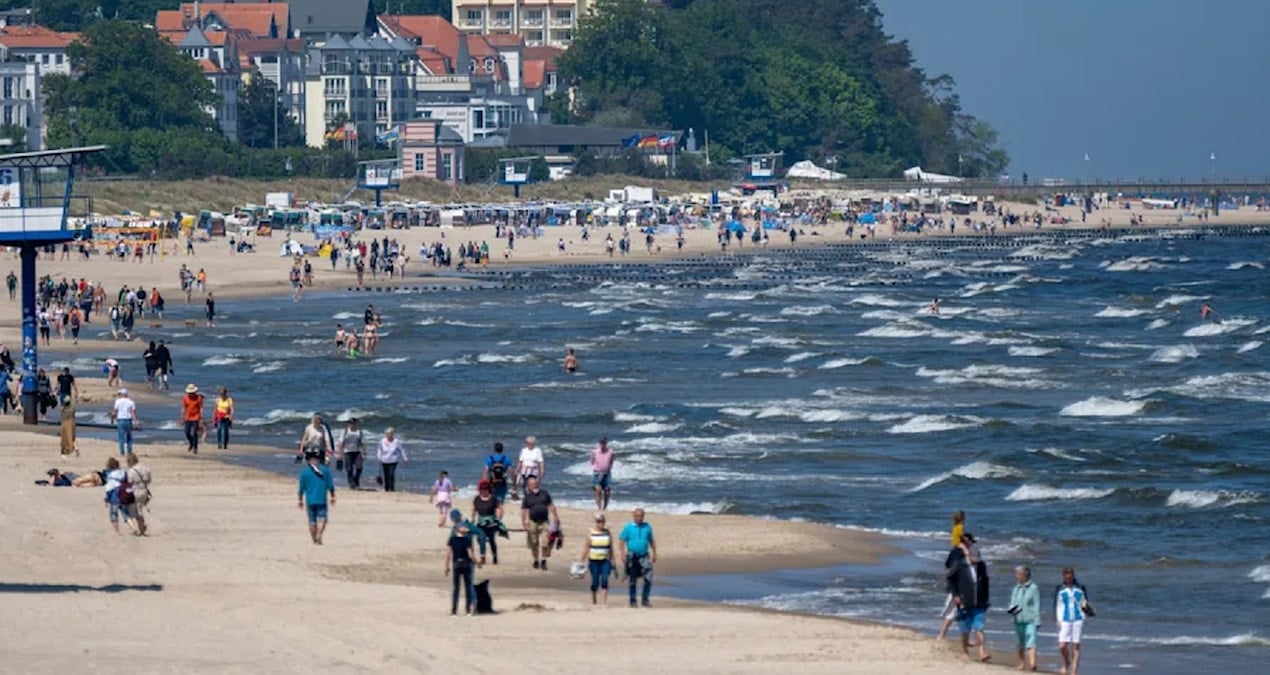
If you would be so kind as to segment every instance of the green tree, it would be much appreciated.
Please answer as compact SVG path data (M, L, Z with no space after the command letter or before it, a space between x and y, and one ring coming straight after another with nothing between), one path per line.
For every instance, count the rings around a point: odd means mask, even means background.
M278 147L294 147L304 144L303 132L297 121L290 115L278 94L276 85L262 76L255 76L243 90L239 98L238 109L238 137L241 144L254 148L273 148L275 143L275 129Z
M4 125L0 125L0 140L6 140L11 142L0 148L0 153L18 153L27 151L28 147L27 145L28 133L27 129L17 125L8 124Z

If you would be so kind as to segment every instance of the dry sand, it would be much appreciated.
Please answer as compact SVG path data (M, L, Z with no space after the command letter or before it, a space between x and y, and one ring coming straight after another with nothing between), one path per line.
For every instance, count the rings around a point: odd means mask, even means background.
M310 544L291 479L189 456L176 446L142 447L138 452L155 473L149 537L116 536L109 526L100 488L39 488L31 483L57 462L54 437L4 430L0 435L0 523L7 535L0 560L5 621L4 670L11 672L382 672L579 673L591 671L657 673L768 673L793 668L806 673L977 673L979 666L960 663L949 647L909 631L837 620L669 601L655 593L655 610L629 610L618 600L610 610L591 609L581 582L568 582L566 559L577 555L586 514L564 513L568 545L547 573L531 571L522 535L515 532L503 551L503 565L477 570L477 580L490 578L498 615L452 620L448 613L449 581L443 574L443 531L435 527L435 512L420 495L340 491L324 547ZM821 527L742 518L652 516L660 545L659 574L684 574L758 567L867 562L888 549L876 536ZM83 458L62 469L93 470L115 450L110 442L82 441Z

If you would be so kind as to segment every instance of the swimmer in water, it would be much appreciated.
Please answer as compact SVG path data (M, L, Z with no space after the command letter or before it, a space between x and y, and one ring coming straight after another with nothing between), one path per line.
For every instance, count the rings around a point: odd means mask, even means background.
M578 360L576 356L574 348L568 348L564 360L564 371L571 374L576 372L578 368Z
M361 354L359 347L359 340L357 335L355 332L349 331L346 338L347 349L347 353L350 358L358 358Z
M347 336L346 337L346 332L342 324L337 324L337 329L335 333L335 349L337 354L341 354L345 353L346 349L345 345Z
M936 298L930 303L929 310L930 314L938 315L940 312L940 299Z
M1205 301L1200 308L1201 320L1209 320L1214 313L1209 302Z

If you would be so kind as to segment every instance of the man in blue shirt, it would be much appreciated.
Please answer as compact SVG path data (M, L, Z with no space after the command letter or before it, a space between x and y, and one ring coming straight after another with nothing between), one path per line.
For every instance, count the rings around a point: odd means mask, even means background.
M314 544L321 545L323 534L327 524L328 494L332 506L336 501L333 476L320 465L321 452L307 452L305 456L308 463L300 470L298 484L298 507L302 510L307 510L310 536Z
M496 442L493 447L493 453L486 457L482 480L490 482L493 495L500 505L506 502L508 490L508 480L513 464L510 458L504 454L504 448L502 442Z
M637 583L641 577L644 581L642 592L642 606L651 608L650 597L653 575L653 567L657 559L656 545L651 525L645 522L645 511L641 508L636 508L633 513L633 522L627 523L622 530L619 537L629 586L630 607L636 607Z

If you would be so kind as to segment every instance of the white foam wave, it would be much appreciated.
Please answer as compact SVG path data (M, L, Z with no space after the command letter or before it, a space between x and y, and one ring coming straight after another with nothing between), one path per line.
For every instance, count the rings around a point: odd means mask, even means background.
M862 365L870 360L868 357L856 359L848 358L832 359L825 362L818 368L823 369L837 369L849 366Z
M1071 417L1125 417L1137 415L1144 411L1149 401L1125 401L1109 398L1096 396L1069 405L1060 410L1060 415Z
M1250 341L1240 346L1236 351L1236 353L1241 354L1249 352L1257 349L1263 345L1262 341Z
M648 513L667 515L721 514L731 507L730 503L725 501L713 502L627 502L620 500L615 500L609 503L610 510L614 512L624 512L637 508L642 508ZM587 511L594 510L594 502L590 500L557 500L558 503L567 508Z
M1239 270L1248 268L1257 269L1265 269L1264 264L1257 262L1247 261L1233 262L1227 266L1227 270Z
M360 318L364 316L362 314L350 312L341 312L332 316L331 318L337 320L344 321L356 318Z
M1022 475L1019 471L1011 467L983 461L976 461L928 479L913 488L908 492L919 492L953 478L962 478L970 480L977 480L1012 477L1018 477Z
M235 426L262 426L275 423L297 421L309 420L313 413L289 409L274 409L269 411L262 417L254 417L239 421L235 419Z
M753 300L757 297L757 293L747 293L741 292L737 293L715 292L705 294L705 299L710 300L716 300L744 302Z
M224 366L236 364L242 362L242 359L236 357L226 356L214 356L203 360L201 365L209 367L216 366Z
M1225 334L1233 332L1245 327L1257 323L1255 319L1232 318L1218 322L1211 322L1192 327L1184 332L1185 337L1207 337Z
M281 371L286 367L286 363L283 361L272 361L257 365L252 370L253 373L260 374Z
M1155 319L1147 326L1146 330L1150 331L1159 329L1164 327L1170 325L1170 321L1163 319Z
M748 375L779 375L789 377L793 377L798 373L795 369L787 367L780 368L762 367L757 367L753 368L745 368L742 372Z
M727 354L728 358L737 358L750 353L750 347L742 345L740 346L732 346Z
M634 413L618 412L613 417L615 422L645 422L658 421L664 419L656 416L646 415Z
M1136 637L1111 634L1098 636L1098 640L1110 642L1137 643L1166 646L1199 646L1222 647L1265 647L1270 646L1270 638L1251 632L1237 635L1207 637L1203 636L1151 637Z
M972 365L959 370L941 370L922 367L915 373L920 377L932 378L936 383L949 385L972 384L1001 388L1038 389L1052 386L1049 382L1033 377L1044 372L1043 369L994 365Z
M1126 272L1149 271L1163 268L1163 266L1155 262L1152 258L1146 257L1134 256L1105 266L1106 271L1119 272Z
M1205 490L1183 490L1179 489L1171 492L1166 501L1166 506L1172 507L1203 508L1214 506L1226 507L1242 504L1256 503L1259 499L1258 495L1250 492L1236 492Z
M528 354L511 355L499 354L483 353L476 356L476 361L480 363L526 363L534 359L533 355Z
M820 305L808 306L796 305L786 307L781 310L780 314L786 316L794 316L807 317L816 316L824 314L832 314L837 312L831 305Z
M1270 565L1262 565L1250 571L1248 577L1254 581L1264 583L1270 583Z
M895 434L913 434L949 431L973 427L982 424L985 420L972 416L961 417L946 415L919 415L899 424L895 425L888 429L888 433Z
M473 365L475 362L469 357L466 356L453 359L442 359L433 363L433 368L439 368L451 366L460 366Z
M1165 389L1170 392L1187 397L1203 399L1222 399L1270 402L1270 372L1232 372L1215 375L1192 377L1181 384Z
M1161 347L1154 352L1149 359L1151 362L1162 363L1180 363L1190 359L1198 358L1200 355L1197 349L1190 345L1180 345L1176 346Z
M1168 297L1157 303L1156 307L1161 309L1179 306L1192 303L1206 299L1206 296L1200 296L1181 294L1176 294Z
M408 362L410 358L404 357L381 357L373 359L373 363L381 363L396 364Z
M626 429L624 433L635 434L654 434L671 432L682 428L683 424L679 423L657 422L653 421L640 424L634 425Z
M820 356L822 354L815 352L799 352L788 357L783 361L786 363L796 363Z
M1044 501L1101 499L1111 495L1115 489L1079 488L1057 488L1030 484L1026 484L1017 488L1006 497L1006 501Z
M882 295L872 294L862 294L851 299L849 304L883 307L890 307L894 308L911 306L912 303Z
M1127 309L1109 305L1094 315L1095 317L1106 318L1129 318L1141 316L1150 313L1149 310L1141 309Z
M1056 348L1049 348L1033 346L1011 346L1008 351L1011 356L1022 357L1043 357L1061 351Z

